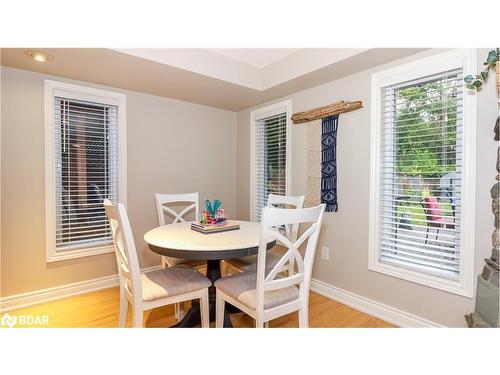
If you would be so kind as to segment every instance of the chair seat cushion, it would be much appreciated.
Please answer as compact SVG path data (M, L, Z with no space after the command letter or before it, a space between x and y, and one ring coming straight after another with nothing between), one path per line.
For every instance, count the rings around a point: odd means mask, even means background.
M234 274L220 279L215 282L215 287L231 297L237 300L252 309L256 309L257 301L256 278L256 272L241 272L243 273ZM264 299L264 309L272 308L297 299L299 298L299 289L295 286L291 286L286 288L268 291L265 292Z
M185 265L192 267L200 266L206 264L206 261L202 260L195 260L181 259L172 257L168 257L166 256L164 257L168 265L168 266Z
M157 270L141 274L142 287L143 291L143 300L147 301L151 301L167 297L170 297L195 291L203 289L211 286L210 280L194 269L187 266L174 266Z
M230 259L224 260L228 263L242 271L256 271L257 267L257 255L250 256ZM272 250L267 252L266 257L266 269L272 269L279 261L283 255Z

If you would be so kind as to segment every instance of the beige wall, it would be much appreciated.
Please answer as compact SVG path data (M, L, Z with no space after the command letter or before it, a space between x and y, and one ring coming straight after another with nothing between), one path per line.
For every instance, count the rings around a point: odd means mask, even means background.
M128 209L142 267L159 264L159 257L147 250L142 235L157 224L153 196L153 192L183 192L200 191L200 199L211 198L220 198L229 214L236 215L236 113L140 93L115 89L127 95L127 139ZM117 273L114 253L47 264L45 260L44 135L44 93L43 82L45 78L114 90L109 88L26 71L2 67L1 121L2 213L1 254L1 297L100 277Z
M2 156L2 118L2 108L1 104L2 100L2 85L3 69L0 65L0 295L1 297L2 283L1 271L2 267L2 237L1 233L2 223L2 214L1 216L2 208L2 201L1 197L2 191L2 162L1 164ZM0 48L0 62L2 57L2 52Z
M200 191L201 198L221 197L228 212L243 219L249 218L250 123L248 110L235 113L130 91L116 90L127 94L128 208L135 237L141 256L141 267L147 267L159 263L159 258L148 251L142 239L143 233L156 225L152 194L156 191ZM315 260L314 278L448 326L464 326L463 315L473 310L473 300L367 270L370 145L370 74L396 62L288 96L293 100L293 111L300 111L339 100L363 100L365 109L341 116L338 142L339 212L326 215L319 246L329 246L332 252L330 261ZM0 290L1 297L110 275L116 272L114 254L109 254L49 264L45 263L43 78L86 84L51 76L3 67L1 81L1 224ZM476 232L475 274L480 273L484 257L489 256L493 217L490 210L489 187L494 183L496 146L492 136L492 129L497 113L493 79L491 79L478 97ZM293 125L292 130L292 194L304 194L306 187L306 125ZM482 61L486 51L480 51L478 58Z
M371 74L380 69L415 59L411 57L366 71L277 100L292 98L294 113L340 100L363 100L364 109L340 116L338 139L338 178L339 212L326 214L319 245L329 247L331 252L330 260L326 261L316 257L313 277L332 285L448 326L465 326L463 315L474 310L474 300L368 270L368 256L370 160L370 148ZM490 79L487 85L478 96L476 234L475 274L481 273L483 258L490 255L493 220L489 190L495 179L496 144L493 140L492 130L497 114L497 108L494 87L494 79ZM241 219L249 219L249 170L250 110L238 112L238 214ZM307 125L292 125L292 194L306 194ZM488 51L480 51L477 61L482 61ZM431 51L417 56L423 56L438 52Z

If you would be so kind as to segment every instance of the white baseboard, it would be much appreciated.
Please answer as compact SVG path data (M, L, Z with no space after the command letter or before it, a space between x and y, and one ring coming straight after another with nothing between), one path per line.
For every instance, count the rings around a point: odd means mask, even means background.
M353 293L312 278L311 285L311 290L319 294L360 311L368 314L400 327L407 328L434 327L445 327L437 323L401 310Z
M0 312L4 312L21 308L40 303L61 299L94 291L115 287L119 285L118 276L117 274L108 276L70 284L19 294L0 298ZM160 266L154 266L142 269L142 272L152 271L160 268Z
M336 287L318 280L313 279L311 283L311 290L326 297L383 320L401 327L445 327L442 325L370 299ZM118 275L112 275L104 277L35 291L0 298L0 312L5 312L36 304L52 301L86 293L118 286ZM143 272L152 271L161 267L159 266L153 266L142 270Z

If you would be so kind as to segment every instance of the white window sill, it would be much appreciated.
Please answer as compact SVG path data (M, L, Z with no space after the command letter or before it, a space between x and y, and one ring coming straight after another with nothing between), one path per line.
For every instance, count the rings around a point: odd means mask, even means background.
M411 269L412 266L395 265L376 261L369 265L369 270L385 274L419 284L470 298L473 298L473 292L472 288L468 289L456 276L452 279L453 275L451 272L442 271L442 277L435 274L425 273L416 269Z
M48 254L46 262L49 263L67 260L80 258L90 256L92 256L109 253L115 252L113 244L108 244L106 245L99 246L88 248L83 248L72 250L59 251L55 251L51 254Z

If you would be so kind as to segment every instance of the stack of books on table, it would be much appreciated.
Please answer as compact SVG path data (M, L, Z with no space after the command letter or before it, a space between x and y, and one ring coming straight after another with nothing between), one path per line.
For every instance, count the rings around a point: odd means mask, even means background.
M218 224L211 224L191 223L191 229L200 233L206 234L215 233L219 233L228 231L237 230L240 228L239 224L234 222L226 221L226 223L222 225Z

